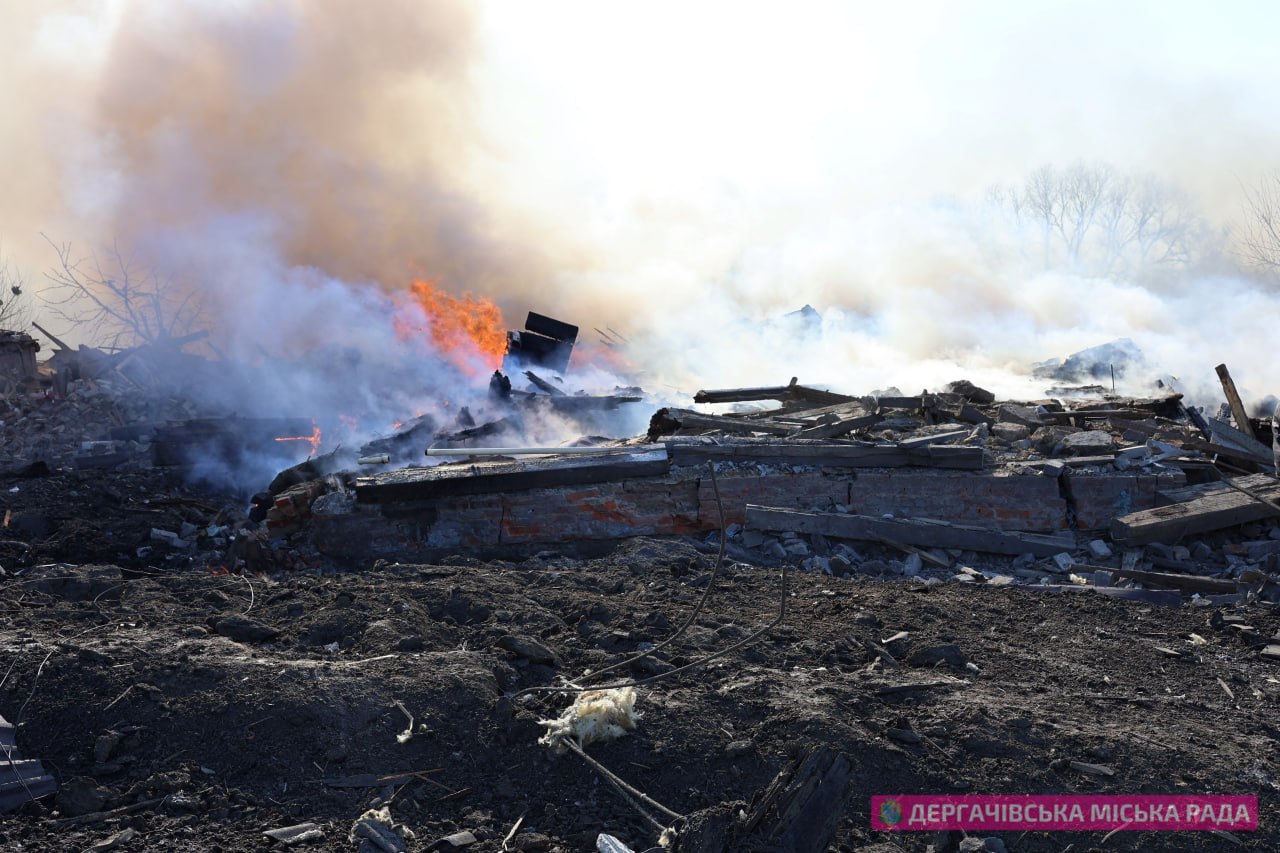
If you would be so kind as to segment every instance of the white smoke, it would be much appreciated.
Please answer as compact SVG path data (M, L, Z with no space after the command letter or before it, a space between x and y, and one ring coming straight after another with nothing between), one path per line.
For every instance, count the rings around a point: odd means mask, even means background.
M423 413L448 423L464 404L483 417L487 365L458 365L425 342L398 337L395 318L412 278L498 300L513 328L530 308L591 330L611 326L631 340L623 359L651 393L683 404L697 388L802 382L859 394L894 385L909 393L964 377L1009 397L1042 397L1029 365L1124 337L1198 401L1218 399L1214 364L1227 362L1247 402L1280 388L1265 324L1274 289L1227 264L1102 277L1047 267L1034 256L1037 235L1015 228L980 200L989 184L1015 184L1042 163L1111 161L1124 174L1153 174L1178 187L1219 227L1237 217L1242 187L1276 165L1269 105L1277 73L1269 47L1235 27L1174 11L1153 16L1101 4L1027 15L1022 5L963 11L938 2L903 11L818 2L785 13L770 4L649 4L636 11L595 3L504 4L452 2L221 3L208 0L33 4L3 0L0 83L11 96L0 137L0 156L20 166L0 204L0 236L29 272L54 261L39 233L97 251L116 243L202 299L218 351L249 369L201 389L210 403L247 415L316 417L322 423L359 421L344 439L355 443ZM574 359L582 385L605 393L630 371ZM1064 32L1100 39L1083 67ZM814 323L783 318L808 303L821 315ZM1144 394L1146 376L1128 373L1121 391Z

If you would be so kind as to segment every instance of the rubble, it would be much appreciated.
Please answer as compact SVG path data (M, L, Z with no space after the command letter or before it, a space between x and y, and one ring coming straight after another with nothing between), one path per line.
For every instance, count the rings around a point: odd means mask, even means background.
M586 395L526 364L530 391L509 387L488 410L414 419L389 436L288 466L243 509L184 484L202 443L225 458L311 425L309 417L268 421L198 410L172 396L143 406L118 370L5 401L27 429L54 422L62 432L39 455L23 444L10 457L0 560L17 602L0 614L9 648L22 649L25 630L70 659L42 674L24 664L0 693L0 703L34 698L27 720L57 731L36 742L78 781L57 798L80 812L79 850L105 836L95 825L129 816L139 835L162 830L173 845L189 816L254 840L291 845L343 834L374 849L412 847L408 827L437 846L544 850L592 844L604 825L642 850L648 828L608 794L585 796L581 772L532 747L561 707L525 693L574 680L626 657L619 680L678 675L647 690L644 736L598 743L596 754L688 817L679 850L770 844L810 827L813 850L871 841L845 802L868 793L864 776L904 786L1121 789L1149 783L1149 765L1223 786L1245 761L1227 734L1276 697L1264 674L1280 661L1280 499L1273 465L1237 426L1184 406L1179 395L999 401L966 381L912 396L893 390L856 397L799 384L707 391L657 410L644 436L585 436L563 448L517 439L530 412L636 406L644 394ZM1154 739L1170 726L1189 726L1230 754L1152 749L1124 739L1132 731ZM765 628L756 644L699 670L698 661L753 633L776 598L789 617ZM46 826L72 817L24 800L20 820ZM1255 765L1248 785L1270 791L1266 766ZM1273 443L1268 424L1249 424L1259 447ZM14 476L35 461L45 465L34 480ZM704 593L716 598L676 629ZM778 567L796 575L778 596Z

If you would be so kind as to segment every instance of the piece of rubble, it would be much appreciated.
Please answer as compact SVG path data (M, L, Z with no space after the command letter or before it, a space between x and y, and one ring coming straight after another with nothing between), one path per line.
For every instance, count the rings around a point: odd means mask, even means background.
M406 853L409 849L408 842L414 838L414 834L405 826L394 821L387 806L366 811L353 825L348 837L349 841L359 843L358 853Z
M998 421L1002 423L1017 424L1032 429L1036 429L1045 426L1044 421L1035 409L1011 403L1003 403L998 410Z
M1173 541L1195 534L1209 532L1274 516L1275 509L1257 498L1273 501L1280 500L1280 484L1268 473L1226 479L1224 483L1201 484L1160 491L1159 496L1172 504L1116 517L1111 524L1111 540L1127 545L1138 545L1162 540Z
M264 831L264 836L289 846L301 844L312 841L321 840L324 836L322 829L317 823L307 822L301 824Z
M539 640L523 635L507 635L500 638L496 644L499 648L509 651L531 663L552 666L560 666L559 656L551 649Z
M220 619L214 625L215 632L238 642L253 643L263 642L278 636L280 630L244 616L235 615Z
M959 548L987 553L1018 554L1029 552L1037 556L1051 556L1065 549L1075 549L1075 537L1070 533L1046 534L1026 534L968 525L958 525L923 519L896 519L834 513L806 512L777 507L768 507L748 504L746 508L747 523L752 527L768 530L791 530L809 533L820 533L832 537L877 542L886 537L905 544L930 547Z
M1061 443L1064 453L1077 456L1085 456L1096 455L1111 450L1114 446L1114 439L1109 432L1102 430L1090 430L1069 435L1062 438Z
M1018 423L1012 423L1002 422L994 424L990 428L990 434L1002 440L1010 443L1030 438L1031 433L1030 428L1025 425Z
M132 841L137 836L137 832L134 828L130 827L119 831L107 838L97 842L84 849L84 853L104 853L122 846Z

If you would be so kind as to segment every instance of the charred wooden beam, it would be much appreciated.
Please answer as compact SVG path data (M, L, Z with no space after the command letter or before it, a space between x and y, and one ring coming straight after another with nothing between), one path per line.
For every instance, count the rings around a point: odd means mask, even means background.
M437 434L435 440L438 446L462 447L508 432L518 434L523 431L523 425L518 421L511 418L502 418L476 426L446 434ZM367 445L365 449L373 453L376 449Z
M836 420L830 423L804 428L792 433L791 437L797 439L808 439L812 440L834 438L877 424L884 420L883 416L876 414L862 414Z
M527 370L523 372L525 376L536 388L554 396L563 396L565 392L550 382L537 375L533 371Z
M794 761L777 775L771 784L757 794L741 818L737 817L738 807L725 804L692 814L677 840L676 853L729 853L733 851L786 851L790 853L821 853L829 848L832 834L848 808L848 792L853 768L849 759L826 746L821 746L801 760Z
M924 519L895 519L838 513L809 512L748 504L746 508L747 525L755 529L789 531L847 539L878 542L889 539L905 544L926 547L954 548L989 553L1018 555L1028 552L1040 558L1075 549L1075 536L1067 532L1049 535L1011 532L993 528L954 524Z
M694 397L696 403L723 403L771 400L799 400L814 403L818 405L832 405L841 403L856 402L856 398L824 390L797 384L797 380L793 378L790 385L750 388L711 390L699 390Z
M1173 542L1184 536L1213 531L1274 516L1277 511L1265 501L1280 501L1280 482L1270 475L1257 474L1229 479L1223 483L1202 484L1161 491L1158 496L1174 503L1117 517L1111 523L1111 537L1122 545L1135 545L1158 541Z
M544 405L561 414L576 417L588 416L595 413L615 410L626 404L642 402L644 398L638 395L575 395L551 396L535 395L531 401L538 405Z
M357 502L378 504L464 495L493 494L542 488L664 476L669 467L667 450L660 446L656 448L631 449L597 455L485 462L405 469L380 473L355 479L355 490Z
M941 445L956 441L962 440L970 435L970 429L960 429L902 440L897 443L899 447L914 448L932 445Z
M728 461L840 468L893 467L923 467L975 470L983 468L985 461L982 447L932 446L912 448L895 445L876 445L764 441L715 444L669 441L667 445L674 465L704 464L708 461Z
M1262 444L1249 435L1215 419L1206 418L1196 408L1187 408L1186 412L1187 416L1203 434L1208 442L1223 445L1232 450L1254 458L1259 465L1274 465L1272 449Z
M742 434L761 433L776 435L787 435L795 432L796 428L792 425L766 420L739 418L722 415L709 415L682 409L662 408L657 411L651 419L648 439L652 441L663 435L667 435L680 429L703 429Z
M1094 567L1079 565L1074 567L1072 571L1087 571L1092 570L1110 572L1115 578L1137 581L1151 588L1164 589L1173 589L1210 594L1237 593L1236 581L1230 579L1214 578L1177 573L1149 571L1134 569L1114 569L1106 567Z
M0 716L0 813L6 813L19 808L29 802L55 792L59 786L54 777L46 773L40 761L35 759L20 759L16 746L14 726Z

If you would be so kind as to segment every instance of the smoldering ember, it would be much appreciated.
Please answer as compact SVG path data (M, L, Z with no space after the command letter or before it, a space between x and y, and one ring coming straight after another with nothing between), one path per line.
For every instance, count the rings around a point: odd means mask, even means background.
M1223 364L1221 409L1199 409L1160 381L1142 399L1109 393L1110 375L1137 357L1126 341L1033 368L1046 387L1042 399L1003 401L964 378L913 394L889 387L854 396L778 376L661 405L640 386L580 392L572 366L579 328L536 313L507 337L505 360L465 407L443 406L357 446L323 449L327 429L303 411L251 417L196 401L184 388L249 369L193 353L199 334L113 352L5 332L3 583L2 771L0 840L11 850L646 850L830 850L1275 849L1275 702L1280 692L1280 502L1271 419L1251 416ZM885 838L869 829L870 796L897 793L1254 793L1264 809L1257 833L1103 834L938 832ZM548 416L580 438L536 447ZM614 434L629 410L649 418L643 434Z

